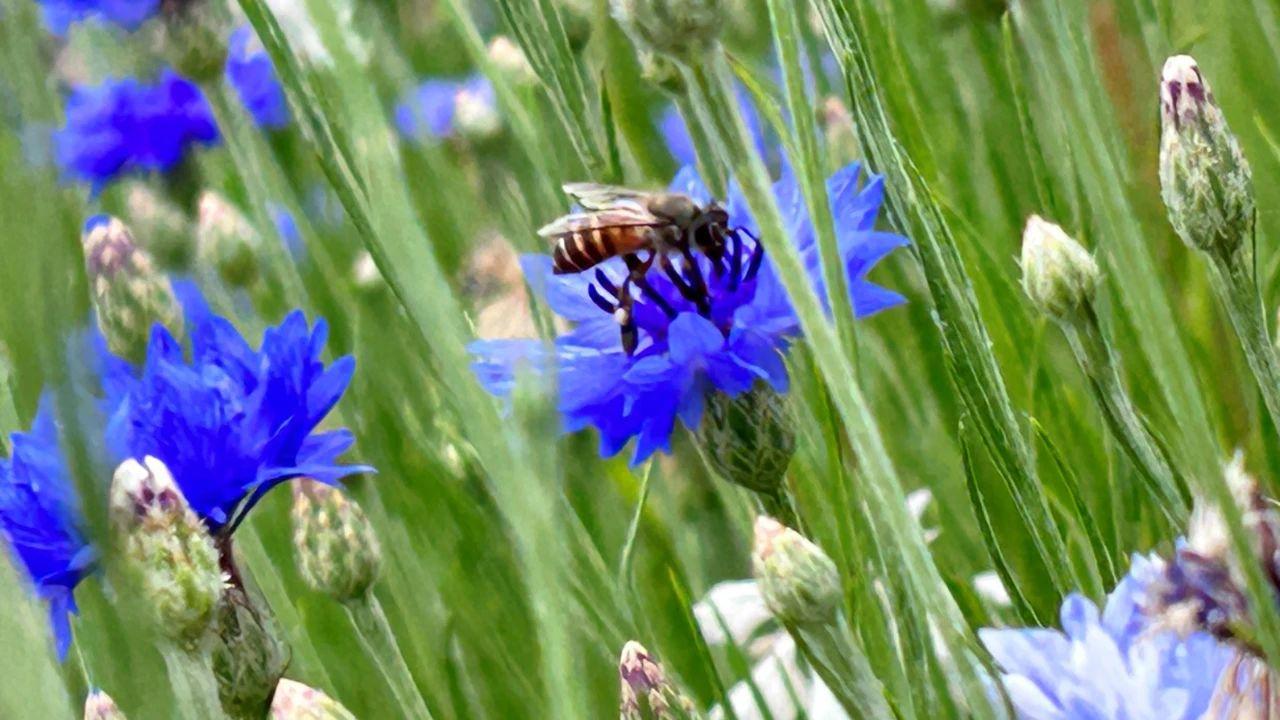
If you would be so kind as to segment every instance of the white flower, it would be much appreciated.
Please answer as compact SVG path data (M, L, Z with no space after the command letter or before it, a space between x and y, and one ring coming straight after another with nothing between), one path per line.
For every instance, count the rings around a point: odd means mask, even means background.
M734 685L728 692L728 699L738 720L754 720L771 717L775 720L796 720L802 711L810 720L849 720L847 715L815 672L800 662L794 640L780 627L758 635L759 630L773 619L755 580L740 580L717 583L693 609L699 628L707 642L712 645L735 644L756 660L751 672L751 684L744 680ZM725 718L724 708L716 706L708 713L711 720ZM765 708L759 706L751 685L760 691Z

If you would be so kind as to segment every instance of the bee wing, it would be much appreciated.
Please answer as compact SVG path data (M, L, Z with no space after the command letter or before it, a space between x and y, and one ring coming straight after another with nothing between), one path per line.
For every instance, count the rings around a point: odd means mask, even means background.
M641 209L622 206L593 212L575 213L563 216L538 230L540 236L554 239L575 232L614 227L659 226L669 223Z
M587 210L604 210L620 207L633 208L643 212L644 208L643 199L649 194L644 192L628 188L594 183L568 183L562 186L563 191L572 198L582 207Z

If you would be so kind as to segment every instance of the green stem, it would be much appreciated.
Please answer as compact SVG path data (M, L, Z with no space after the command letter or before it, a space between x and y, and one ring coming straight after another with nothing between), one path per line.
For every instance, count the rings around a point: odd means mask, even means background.
M925 546L920 526L905 510L905 495L874 418L862 394L851 364L840 348L835 331L827 321L796 246L791 242L773 194L769 174L738 112L726 75L722 53L716 49L700 64L682 67L697 116L739 185L758 226L760 237L799 319L803 334L829 387L852 448L864 469L870 523L885 540L886 562L902 572L915 600L919 600L924 614L909 619L923 638L931 628L939 630L966 702L980 716L992 705L983 685L985 669L976 651L976 641Z
M175 698L178 704L178 716L192 720L225 720L227 716L223 710L213 673L211 659L207 650L202 648L186 649L167 643L161 650Z
M622 552L618 575L620 587L626 588L630 582L636 542L646 503L649 494L653 463L651 462L646 463L642 478L639 496L634 515L630 524Z
M1251 253L1246 247L1222 255L1208 254L1210 280L1216 294L1225 308L1245 354L1247 362L1257 381L1264 403L1274 425L1280 429L1280 365L1271 342L1262 300L1252 273Z
M388 620L377 598L371 592L344 604L349 617L356 628L361 645L373 660L390 686L405 716L419 720L431 720L432 716L414 681L389 624Z
M712 150L712 144L697 116L687 90L674 96L677 109L687 128L696 155L698 172L706 185L713 198L723 199L727 197L727 182L722 164Z
M1165 514L1175 527L1181 526L1187 517L1190 499L1185 480L1177 473L1141 418L1123 381L1113 348L1102 331L1094 306L1086 305L1084 316L1075 324L1063 324L1062 329L1077 361L1090 383L1091 390L1112 434L1116 438Z
M892 720L895 716L885 696L884 687L874 673L866 656L853 640L843 613L838 611L831 622L802 626L788 626L788 631L794 639L800 651L850 716L867 720Z

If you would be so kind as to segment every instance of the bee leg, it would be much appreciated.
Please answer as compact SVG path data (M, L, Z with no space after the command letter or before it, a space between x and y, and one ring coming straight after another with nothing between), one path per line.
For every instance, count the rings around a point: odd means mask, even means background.
M671 282L675 285L682 296L690 302L694 303L699 313L706 317L710 317L710 307L705 289L700 293L695 284L682 275L669 258L664 256L660 261L661 266Z
M633 308L634 300L630 290L631 279L629 276L623 283L618 298L619 302L612 314L614 318L620 325L620 340L625 353L629 356L633 355L638 345L638 332L635 322Z
M648 283L646 276L657 255L657 251L651 251L647 259L642 260L634 254L630 254L623 256L629 270L629 274L625 284L635 284L641 291L643 295L655 304L670 318L674 318L678 313L670 303Z
M687 245L681 249L685 270L682 276L692 296L686 295L698 308L699 313L707 317L710 317L709 293L700 267L696 261L691 248Z

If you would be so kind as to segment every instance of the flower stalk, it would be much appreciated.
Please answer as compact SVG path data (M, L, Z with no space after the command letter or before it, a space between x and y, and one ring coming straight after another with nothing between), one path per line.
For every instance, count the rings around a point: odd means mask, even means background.
M954 601L944 590L945 586L926 549L918 524L905 510L905 494L848 359L841 352L835 332L826 321L818 297L806 277L801 258L785 240L787 234L778 208L770 194L769 175L733 102L721 53L713 53L706 62L682 68L698 116L736 179L759 226L761 240L793 305L821 372L831 386L841 388L834 396L836 407L869 481L867 497L876 524L897 543L888 556L906 566L912 592L934 613L945 642L955 650L956 669L966 690L965 696L977 713L989 706L989 699L981 690L983 668L977 658L961 653L961 647L971 644L971 634ZM1053 539L1051 518L1033 525ZM1065 557L1065 551L1052 557Z
M1094 301L1101 274L1091 255L1058 226L1033 215L1028 221L1023 237L1022 258L1023 288L1034 305L1061 328L1077 362L1089 381L1091 392L1109 427L1165 515L1176 526L1186 520L1190 499L1184 478L1180 477L1142 419L1123 381L1114 349L1101 326Z
M851 717L889 720L895 717L886 699L884 688L861 648L856 645L842 609L843 596L839 574L833 562L819 547L773 518L762 516L756 520L753 556L753 568L766 604L795 640L797 646Z
M417 720L429 720L433 717L417 687L380 603L372 593L366 593L343 603L363 648L375 663L394 694L405 716Z

